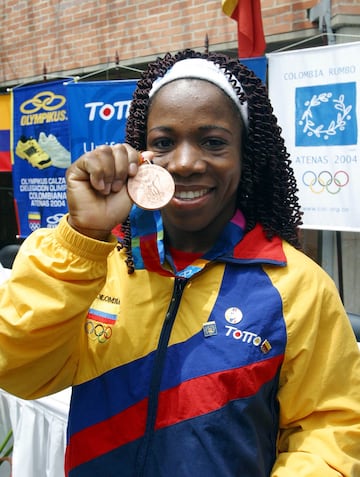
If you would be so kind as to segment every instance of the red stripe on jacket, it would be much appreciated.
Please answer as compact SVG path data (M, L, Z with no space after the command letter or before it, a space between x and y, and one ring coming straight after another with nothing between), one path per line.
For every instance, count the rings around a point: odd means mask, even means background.
M156 430L173 425L184 420L194 418L214 411L224 406L230 401L255 395L262 385L274 378L283 359L282 355L254 363L248 366L222 371L192 379L160 393ZM83 430L71 436L66 452L65 467L67 471L81 464L96 458L143 436L145 431L147 411L147 398L135 405L116 415L104 421Z

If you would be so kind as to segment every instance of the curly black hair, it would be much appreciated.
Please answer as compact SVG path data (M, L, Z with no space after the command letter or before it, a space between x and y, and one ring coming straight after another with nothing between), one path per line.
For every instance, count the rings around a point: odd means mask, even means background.
M266 87L258 77L238 60L219 53L203 53L187 49L173 55L169 53L149 64L147 70L143 72L135 90L126 127L126 142L139 151L146 149L147 118L150 104L149 93L155 80L163 76L176 62L189 58L203 58L218 64L231 83L231 77L236 77L244 91L237 91L240 102L247 101L248 109L248 126L243 138L242 165L242 172L238 190L237 205L246 218L246 231L253 229L258 222L262 225L268 238L278 236L300 249L299 229L302 215L298 201L296 181L287 150L269 99ZM123 224L128 252L128 266L132 267L129 227L129 221Z

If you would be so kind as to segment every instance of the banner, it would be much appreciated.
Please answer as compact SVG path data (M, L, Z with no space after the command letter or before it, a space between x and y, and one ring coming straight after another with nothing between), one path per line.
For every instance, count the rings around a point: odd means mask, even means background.
M117 80L111 81L68 83L66 86L70 121L71 153L73 161L86 152L90 151L99 145L106 144L110 145L124 141L126 120L128 115L133 93L137 84L137 80Z
M268 54L269 68L269 95L283 135L287 149L290 154L299 190L298 194L304 215L304 228L343 231L360 231L360 155L359 132L360 102L360 42L356 42L278 53Z
M248 69L252 70L255 75L262 80L263 83L266 84L267 74L267 56L262 56L264 57L242 58L240 61L240 63L244 64Z
M10 138L11 120L11 97L9 93L5 95L0 95L0 172L10 172L11 170Z
M65 172L71 161L69 145L68 114L63 80L16 88L12 91L13 109L13 139L12 144L14 196L18 212L20 237L26 237L34 230L40 227L54 228L67 210Z

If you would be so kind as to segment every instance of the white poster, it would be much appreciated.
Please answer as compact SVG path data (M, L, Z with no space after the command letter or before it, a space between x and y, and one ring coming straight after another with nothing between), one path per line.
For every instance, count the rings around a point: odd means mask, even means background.
M360 231L360 155L359 132L360 104L360 42L351 43L269 54L267 55L269 63L269 95L289 153L295 173L299 190L298 194L303 213L303 228L344 231Z

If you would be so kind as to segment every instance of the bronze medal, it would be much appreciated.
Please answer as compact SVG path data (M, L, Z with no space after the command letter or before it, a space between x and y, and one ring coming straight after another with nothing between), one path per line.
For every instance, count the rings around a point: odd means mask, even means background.
M148 210L155 210L160 209L167 205L174 195L175 189L175 185L172 177L168 171L162 167L154 164L144 163L138 168L138 171L136 175L128 180L127 185L128 192L130 197L135 204L141 208Z

